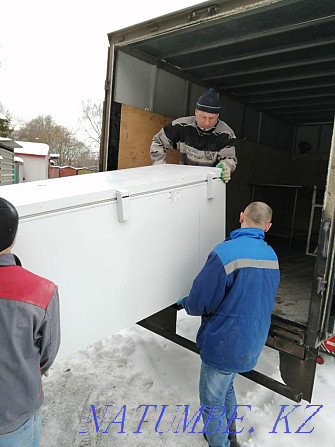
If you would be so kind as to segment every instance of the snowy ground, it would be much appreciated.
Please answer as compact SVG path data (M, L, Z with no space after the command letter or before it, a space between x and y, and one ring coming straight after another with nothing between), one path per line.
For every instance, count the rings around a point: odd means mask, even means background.
M188 423L199 409L198 392L198 382L200 366L199 356L163 338L135 325L96 344L78 353L70 359L56 362L50 371L50 376L44 379L45 401L43 408L43 423L41 447L130 446L145 447L208 446L199 432L203 429L200 420L192 431L196 418L188 426L183 433L184 409L188 407ZM242 447L313 447L317 446L330 447L335 445L334 425L335 397L334 375L335 367L335 358L324 355L325 364L317 367L312 407L304 401L287 417L288 429L284 419L276 423L283 405L288 405L282 415L289 413L297 404L265 388L239 376L235 379L235 388L239 405L248 405L252 407L241 408L239 416L246 414L242 422L237 421L238 430L243 430L238 438ZM266 347L260 358L256 369L280 381L277 369L278 353ZM200 322L197 318L187 316L184 311L180 311L178 326L180 334L193 339ZM306 425L300 427L320 406L324 406ZM92 405L96 411L95 420Z

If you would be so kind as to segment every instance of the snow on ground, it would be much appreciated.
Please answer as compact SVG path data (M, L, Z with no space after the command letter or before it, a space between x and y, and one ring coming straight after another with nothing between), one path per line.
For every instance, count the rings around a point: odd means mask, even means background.
M143 447L208 446L200 432L203 425L201 419L193 428L199 408L198 387L200 360L199 356L139 326L135 325L77 353L73 357L55 363L48 377L44 378L45 402L43 408L43 421L41 447L132 446ZM243 421L237 421L238 430L244 430L237 436L242 447L314 447L318 444L324 447L331 447L335 445L333 414L335 409L334 398L335 394L334 375L335 358L324 354L325 364L317 367L312 407L305 400L298 404L240 376L235 379L235 388L239 405L250 405L240 409L239 416L245 415ZM280 380L277 366L278 355L273 349L265 348L257 365L257 370ZM178 317L178 333L193 340L199 324L199 319L187 316L184 311L180 311ZM300 405L287 417L288 429L284 418L275 425L283 405L287 405L282 416L289 413L296 405ZM300 426L318 409L320 405L324 406L299 430ZM184 431L185 409L189 409L186 421L190 423Z

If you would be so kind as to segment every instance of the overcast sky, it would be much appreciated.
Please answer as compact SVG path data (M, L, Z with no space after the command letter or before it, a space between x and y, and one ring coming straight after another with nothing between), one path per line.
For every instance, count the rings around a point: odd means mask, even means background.
M51 115L58 124L62 124L71 129L75 129L82 109L82 101L88 99L95 100L102 99L104 95L104 83L106 72L108 42L107 33L202 2L191 0L170 0L166 2L149 0L139 1L95 0L89 3L77 0L16 0L10 1L6 0L1 6L0 45L0 103L16 118L28 121L40 115Z

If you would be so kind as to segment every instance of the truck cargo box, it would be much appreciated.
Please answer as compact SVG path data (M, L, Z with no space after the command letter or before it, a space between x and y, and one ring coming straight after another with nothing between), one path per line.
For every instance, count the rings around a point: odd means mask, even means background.
M333 0L210 0L173 13L109 33L103 121L101 139L100 170L111 170L150 164L149 148L153 135L173 119L193 115L197 99L208 88L214 88L220 100L221 108L220 118L233 129L237 137L236 150L238 164L227 187L227 221L232 230L238 225L238 213L252 200L262 200L273 208L273 225L268 237L278 254L282 280L276 298L267 345L279 351L279 368L285 385L253 373L250 378L297 401L302 398L311 400L319 347L335 333L335 305L334 294L335 272L335 207L334 62L334 33L335 17ZM193 349L191 345L162 330L162 320L156 324L147 322L149 328ZM178 163L178 152L169 149L167 159L169 163Z

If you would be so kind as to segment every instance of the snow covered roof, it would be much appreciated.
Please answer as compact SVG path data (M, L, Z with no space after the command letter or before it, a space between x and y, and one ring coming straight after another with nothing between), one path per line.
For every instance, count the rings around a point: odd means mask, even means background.
M13 148L19 148L21 147L18 143L13 140L9 138L4 137L0 137L0 147L1 147L8 150L13 151Z
M20 163L20 164L24 164L24 160L20 157L16 156L14 156L14 161Z
M49 154L49 145L44 143L30 142L24 142L18 141L19 145L23 147L19 149L14 149L15 154L30 155L44 156L48 156Z

